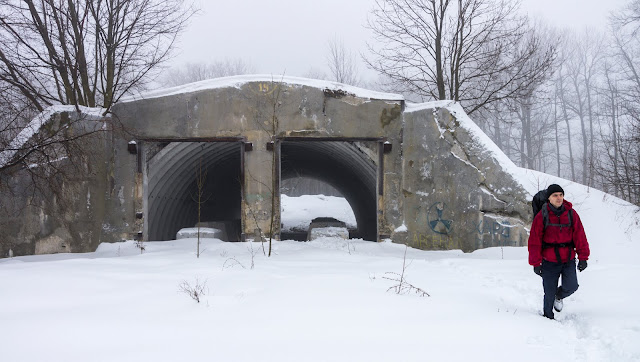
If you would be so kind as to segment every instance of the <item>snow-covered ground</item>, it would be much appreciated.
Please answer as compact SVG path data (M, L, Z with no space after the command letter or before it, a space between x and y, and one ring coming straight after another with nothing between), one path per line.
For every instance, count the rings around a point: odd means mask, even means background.
M73 362L102 361L431 361L640 361L640 230L638 209L609 195L539 173L521 170L522 181L529 190L538 189L537 183L560 182L583 220L593 253L587 269L579 275L580 289L565 301L565 309L552 321L541 316L542 294L541 280L527 263L527 248L493 248L472 252L407 250L406 280L430 294L427 298L415 294L399 295L387 290L396 283L386 278L402 271L404 245L326 238L311 242L275 241L272 257L264 257L260 243L225 243L215 239L204 239L201 258L196 258L196 239L145 243L142 255L134 242L101 245L95 253L46 255L0 259L0 361L58 361ZM199 304L179 289L182 282L206 287ZM289 199L284 212L303 213L302 207L310 208L313 197L300 202Z
M541 316L542 298L541 280L527 263L527 247L486 249L467 254L457 251L421 251L396 244L324 237L310 242L274 241L272 257L265 256L260 243L228 243L215 239L203 239L201 258L196 258L196 238L144 243L144 254L133 241L101 245L95 253L28 256L0 260L0 362L177 361L525 361L640 361L640 215L638 208L612 196L560 178L516 167L454 104L441 103L455 113L461 126L474 135L472 142L488 149L485 157L493 157L532 194L553 182L561 185L583 221L592 251L588 269L579 274L580 289L565 301L564 309L553 322ZM355 219L344 199L323 196L292 198L282 197L284 230L305 229L315 216L332 216L354 227ZM393 294L394 279L402 270L406 251L405 279L431 296ZM203 289L199 304L181 289L186 287Z

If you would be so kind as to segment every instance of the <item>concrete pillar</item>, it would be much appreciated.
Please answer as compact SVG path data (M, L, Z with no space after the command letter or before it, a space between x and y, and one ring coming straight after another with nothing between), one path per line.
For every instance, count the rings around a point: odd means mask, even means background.
M259 131L246 132L247 142L251 142L253 146L252 151L245 152L244 169L244 178L242 214L243 239L252 238L257 241L262 237L267 239L271 236L279 239L280 225L279 173L279 142L272 143L272 138L267 132Z

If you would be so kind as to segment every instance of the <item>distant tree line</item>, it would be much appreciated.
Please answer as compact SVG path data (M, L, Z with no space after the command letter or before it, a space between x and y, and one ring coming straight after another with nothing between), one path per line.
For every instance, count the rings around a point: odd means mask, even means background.
M523 97L517 97L507 102L502 102L473 118L510 158L523 167L543 171L605 191L640 206L640 36L640 0L632 0L622 9L610 15L607 30L603 32L591 28L580 31L555 30L546 28L547 37L556 43L557 55L552 65L552 73Z
M640 206L640 0L630 0L624 8L610 15L607 32L601 33L593 28L578 32L556 29L519 15L517 3L509 0L377 0L368 25L374 35L366 62L381 75L378 85L384 90L399 92L411 100L420 101L451 99L459 102L472 118L512 160L522 167L539 170L603 190Z
M368 41L369 52L363 56L365 63L380 75L374 84L363 81L357 67L357 55L335 34L328 41L326 63L329 74L311 68L307 76L404 94L410 101L455 100L510 158L520 166L550 173L600 189L640 205L640 0L629 0L623 8L610 15L607 30L603 32L593 29L576 32L556 29L523 16L514 0L376 0L366 25L374 37ZM158 67L167 60L177 36L183 31L195 10L186 0L82 0L64 1L0 0L0 151L20 152L30 150L11 150L11 142L30 119L48 105L57 104L110 108L121 96L147 86ZM157 81L164 86L173 86L215 77L252 73L253 66L239 59L225 58L217 61L186 64L166 71ZM14 158L13 162L5 162L0 168L32 164L34 160ZM32 155L47 153L38 145L29 144L30 148L40 150Z

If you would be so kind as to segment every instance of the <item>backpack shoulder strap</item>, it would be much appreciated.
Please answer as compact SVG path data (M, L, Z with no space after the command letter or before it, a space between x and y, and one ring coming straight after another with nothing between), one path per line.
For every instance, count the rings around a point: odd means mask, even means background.
M572 209L570 209L568 214L569 218L569 227L572 228L573 228L573 216L574 210Z
M550 225L564 227L573 227L574 210L569 208L568 212L569 224L551 224L549 220L549 212L547 207L547 203L546 202L541 210L541 211L543 215L543 220L544 226L545 228Z
M547 205L547 203L545 202L542 207L540 211L541 213L542 211L543 221L543 226L545 230L546 228L549 223L549 213Z

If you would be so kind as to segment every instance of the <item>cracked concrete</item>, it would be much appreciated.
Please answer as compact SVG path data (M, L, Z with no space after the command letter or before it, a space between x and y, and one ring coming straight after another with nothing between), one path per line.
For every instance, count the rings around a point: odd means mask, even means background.
M201 222L220 222L225 224L230 240L261 237L271 231L276 239L279 234L279 180L300 175L322 179L341 191L353 208L359 229L353 236L379 242L386 239L423 249L461 249L466 252L492 246L525 245L527 232L524 227L530 217L526 193L507 171L478 144L453 114L439 103L408 111L401 96L372 97L362 90L309 85L285 78L281 83L250 79L240 84L126 101L113 106L113 114L128 132L111 135L96 176L101 181L88 192L84 184L82 209L68 211L96 215L86 220L85 234L66 229L55 213L46 214L47 225L37 222L41 216L25 217L31 222L19 231L15 227L0 229L0 239L11 240L8 244L26 243L24 248L12 248L24 254L70 250L74 252L92 251L99 243L138 238L145 240L173 239L180 228L194 226L197 222L197 208L193 200L195 189L194 169L199 162L207 173L208 184L204 190L208 198L203 205ZM92 241L61 248L59 235L91 235ZM25 230L34 230L29 238L23 238ZM0 256L9 251L3 246ZM272 225L271 208L275 211Z

